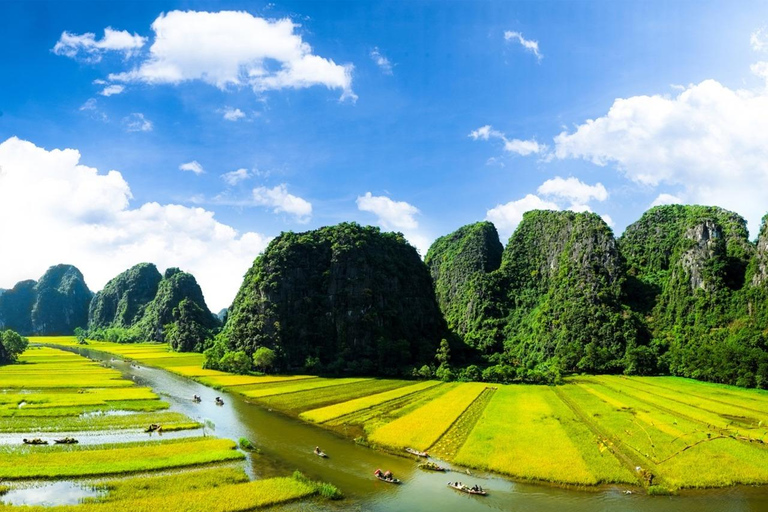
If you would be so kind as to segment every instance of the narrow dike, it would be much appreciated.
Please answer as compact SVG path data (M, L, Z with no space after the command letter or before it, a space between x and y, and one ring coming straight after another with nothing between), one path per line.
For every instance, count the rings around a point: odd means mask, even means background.
M496 388L491 387L487 387L464 411L429 449L431 454L446 460L452 460L464 444L467 438L482 415L483 412L495 393Z
M615 438L604 431L583 412L570 398L566 396L557 385L553 389L558 398L590 429L599 441L603 443L620 462L629 470L632 475L637 474L637 467L642 467L644 462L630 454L620 449L619 446L625 444L619 439ZM642 482L646 487L652 482L659 483L659 478L647 468L644 468L645 474L641 475L644 481Z

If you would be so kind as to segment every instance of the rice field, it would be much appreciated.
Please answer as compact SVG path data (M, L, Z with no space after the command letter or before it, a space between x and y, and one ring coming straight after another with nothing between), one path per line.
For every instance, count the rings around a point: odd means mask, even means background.
M405 447L427 450L449 462L522 479L583 486L607 483L636 485L670 490L745 484L768 485L768 393L672 377L591 376L570 378L562 386L502 385L400 381L361 378L327 379L303 375L276 376L234 375L207 370L188 363L199 355L173 354L161 345L145 344L129 346L95 342L87 348L105 351L184 375L336 431L362 438L365 442L401 453ZM0 400L0 411L10 403ZM40 364L52 363L41 357Z
M94 511L236 511L282 503L318 494L322 488L319 484L303 479L283 477L251 481L240 463L245 457L232 440L193 435L188 437L162 440L146 440L114 444L34 445L10 444L0 446L0 481L4 481L3 492L8 492L30 480L65 480L75 478L85 487L103 492L81 504L51 507L26 506L20 508L0 502L0 510L49 511L53 510ZM122 377L119 372L72 353L45 347L30 347L20 358L19 364L0 366L0 432L25 432L27 437L64 431L69 435L91 431L142 433L149 423L161 424L164 431L200 428L199 424L180 412L162 411L170 407L149 388L138 386ZM125 347L121 355L145 357L169 369L181 368L203 377L230 376L221 372L197 371L189 362L199 361L199 355L180 355L178 359L161 346ZM120 475L119 479L103 480L110 475Z

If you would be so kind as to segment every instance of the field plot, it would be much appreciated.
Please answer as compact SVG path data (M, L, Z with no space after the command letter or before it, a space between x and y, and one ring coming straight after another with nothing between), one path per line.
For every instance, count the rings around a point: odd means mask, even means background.
M571 403L603 434L615 444L624 454L653 475L650 484L660 484L672 489L687 487L711 487L744 484L768 483L768 451L763 447L742 442L702 425L670 410L663 410L646 402L586 378L567 388L566 395Z
M551 388L543 386L500 386L456 457L455 462L498 472L522 478L544 480L564 483L593 484L601 482L635 482L633 476L605 449L601 450L597 441L584 427L580 429L577 421L557 397Z
M369 438L371 442L394 448L412 447L421 450L425 450L432 446L486 388L486 384L474 383L464 383L420 408L393 421L373 431Z
M52 478L94 476L126 473L197 465L245 458L243 454L235 449L235 444L232 440L203 438L186 439L141 443L131 443L120 445L76 446L35 446L5 447L0 458L0 478L9 479L34 478Z
M337 386L311 388L307 390L270 396L267 400L270 407L276 408L286 412L295 413L330 404L334 404L368 396L380 392L399 388L407 384L407 381L398 380L370 379L363 381L357 381Z
M328 406L311 410L300 414L300 418L317 423L322 423L339 418L389 402L438 385L439 383L435 381L426 381L415 384L407 385L392 390L374 394Z

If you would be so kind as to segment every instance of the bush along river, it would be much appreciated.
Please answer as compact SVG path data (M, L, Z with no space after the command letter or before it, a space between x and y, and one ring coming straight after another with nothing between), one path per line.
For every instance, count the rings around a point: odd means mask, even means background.
M280 506L279 510L354 510L380 512L417 511L465 512L500 510L533 511L636 511L667 512L745 511L768 510L768 487L739 486L720 489L687 491L671 496L648 496L643 490L624 485L577 489L537 483L515 482L498 476L436 462L452 470L445 473L425 471L419 468L416 458L402 457L364 447L340 435L247 401L241 396L214 389L164 370L133 364L108 354L83 348L68 349L110 365L140 385L150 387L172 406L169 410L180 412L205 425L209 434L236 441L244 437L253 442L258 450L248 454L247 469L252 478L264 478L287 474L298 469L311 479L333 483L345 493L345 499L340 501L301 502ZM448 488L447 484L454 481L481 486L488 492L488 496L473 496ZM378 468L391 471L403 484L395 485L377 480L372 473ZM317 445L329 456L323 459L312 452ZM217 396L223 399L224 405L214 403ZM195 394L201 398L200 403L193 400Z

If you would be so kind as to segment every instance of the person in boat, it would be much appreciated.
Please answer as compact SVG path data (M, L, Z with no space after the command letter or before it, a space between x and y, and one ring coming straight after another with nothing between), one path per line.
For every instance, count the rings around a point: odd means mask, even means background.
M199 402L201 401L201 397L199 395L195 394L193 397L193 401L195 402Z
M385 479L392 480L394 479L394 476L392 472L388 470L383 473L383 476Z
M323 452L321 450L319 447L320 446L316 446L314 450L314 453L318 455Z

